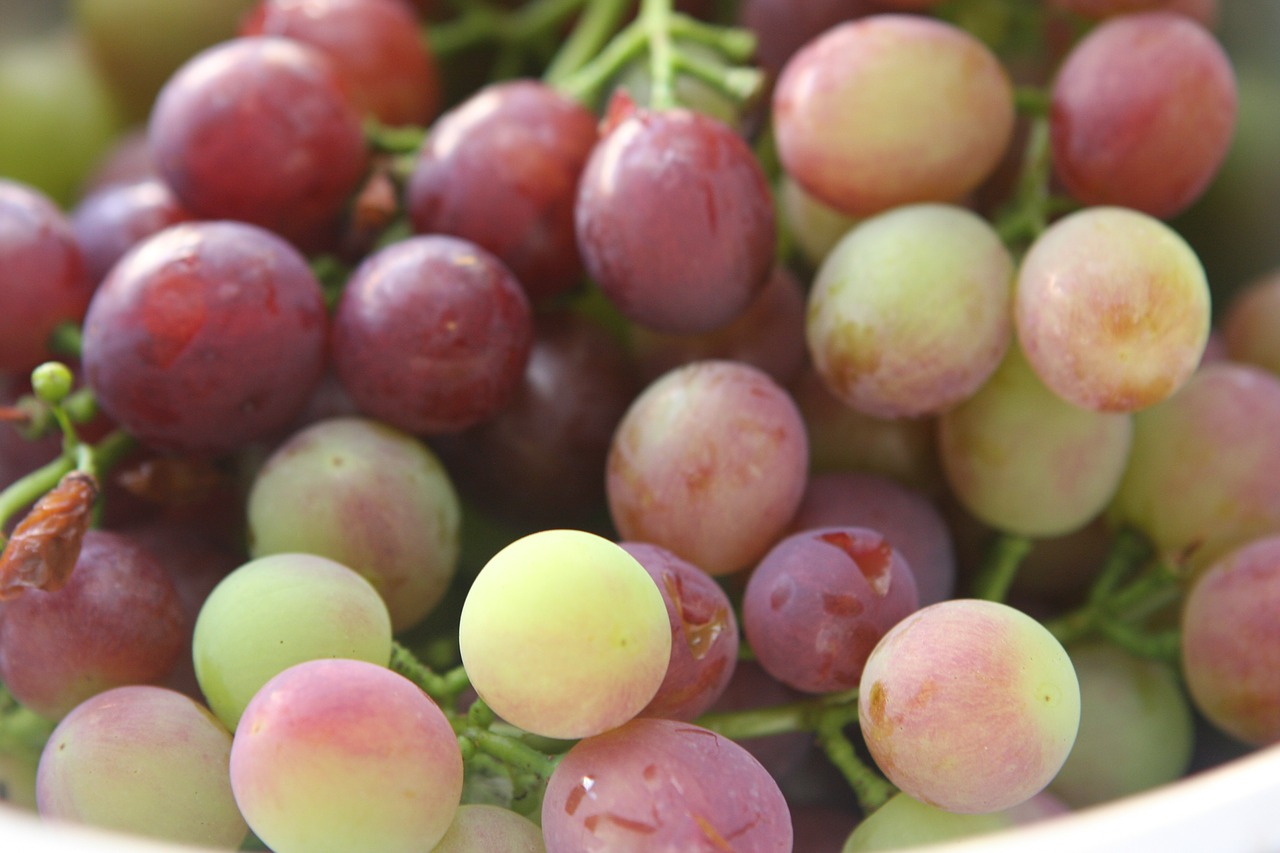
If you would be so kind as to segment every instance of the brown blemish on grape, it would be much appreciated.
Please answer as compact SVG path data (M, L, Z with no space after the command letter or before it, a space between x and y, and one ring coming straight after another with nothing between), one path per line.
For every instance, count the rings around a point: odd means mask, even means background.
M887 692L881 682L877 681L871 685L868 698L868 717L872 725L878 728L884 725L887 721L886 712Z
M634 819L615 814L610 812L602 815L590 815L583 822L584 829L595 835L602 820L627 831L648 835L654 834L658 830L658 826Z
M714 849L728 853L734 853L734 849L727 839L726 839L705 819L697 814L691 816L694 821L697 825L705 838L710 842Z
M586 785L587 779L583 779L571 790L566 800L564 808L566 814L572 816L576 811L587 794L587 789Z
M832 531L818 535L818 539L845 552L855 563L877 595L884 596L889 592L891 584L892 546L882 537L862 537L859 541L845 531Z
M710 614L694 612L693 605L685 595L683 581L678 575L668 572L663 572L663 584L674 607L683 630L685 640L693 660L701 660L707 655L727 624L729 614L722 606L714 608Z
M835 616L848 617L856 617L864 611L865 607L857 597L848 594L824 593L822 597L822 608L825 613Z
M642 774L643 778L647 781L653 781L657 776L659 771L657 766L653 764L649 764L643 769Z

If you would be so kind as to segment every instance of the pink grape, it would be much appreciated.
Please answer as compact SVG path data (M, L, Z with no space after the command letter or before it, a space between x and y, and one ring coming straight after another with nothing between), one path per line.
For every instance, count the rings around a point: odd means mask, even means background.
M792 848L792 831L788 807L775 781L741 745L708 730L679 721L645 718L577 743L559 762L548 783L542 809L542 826L549 853L650 853L657 850L733 850L737 853L789 853Z
M1233 295L1225 306L1221 323L1221 333L1227 356L1233 360L1260 366L1280 376L1280 269L1251 280Z
M1160 556L1198 571L1247 541L1280 531L1280 447L1274 439L1280 430L1280 378L1260 368L1227 361L1203 366L1180 391L1162 403L1135 415L1133 444L1128 464L1107 516L1116 524L1130 525L1149 537Z
M1195 706L1217 727L1244 742L1261 745L1280 741L1280 658L1276 639L1280 624L1274 617L1280 602L1280 536L1270 535L1252 540L1223 555L1193 581L1182 611L1182 671Z
M1079 685L1069 657L1055 638L1037 620L1006 604L972 599L952 599L923 608L892 627L868 658L859 689L859 720L864 739L877 765L901 790L922 801L948 811L971 814L1002 811L1023 802L1045 788L1062 766L1075 740L1080 717Z
M1013 309L1018 339L1037 376L1054 392L1079 407L1108 412L1135 411L1165 399L1186 381L1201 360L1210 327L1210 293L1204 270L1194 251L1177 232L1148 215L1120 207L1088 207L1057 221L1038 237L1021 261Z
M237 849L249 831L235 801L228 773L232 740L230 732L201 704L175 691L153 686L122 686L97 694L74 708L59 724L46 743L38 771L38 806L43 818L76 822L185 844Z
M296 664L267 682L248 705L231 748L230 777L235 799L253 832L275 853L332 853L359 849L411 853L430 849L446 834L461 801L463 766L456 736L442 710L412 682L382 666L362 661L327 659Z
M662 546L715 576L740 570L760 558L782 532L800 502L807 474L808 455L805 428L793 401L782 388L760 370L736 361L699 361L671 371L648 386L632 404L615 433L607 468L607 494L611 516L622 538Z
M840 211L853 216L869 216L903 204L928 201L955 201L977 187L996 167L1010 141L1014 120L1012 83L998 58L981 42L959 28L926 16L882 14L836 25L809 42L785 64L773 95L773 125L783 170L805 190Z
M71 226L83 253L90 278L96 284L102 281L111 268L133 245L171 225L192 219L167 186L158 179L152 178L105 188L82 198L71 214Z
M1237 99L1234 73L1225 51L1204 27L1171 11L1118 16L1096 27L1071 50L1055 79L1052 92L1051 135L1055 171L1070 193L1087 205L1121 205L1166 219L1188 207L1207 187L1227 155L1236 123Z

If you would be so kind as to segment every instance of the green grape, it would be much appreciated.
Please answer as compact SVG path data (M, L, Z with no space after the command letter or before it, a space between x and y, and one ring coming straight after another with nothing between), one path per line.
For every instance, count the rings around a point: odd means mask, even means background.
M352 658L386 666L390 659L392 634L389 613L375 589L356 572L329 559L313 555L285 553L259 558L239 567L219 583L208 596L195 622L193 653L196 678L214 713L234 731L249 700L273 676L294 664L318 658Z
M1004 812L984 814L958 814L924 803L904 793L898 793L878 808L858 825L847 839L840 853L868 853L935 844L989 833L1012 827L1016 821Z
M482 804L465 804L460 806L448 831L431 853L545 853L546 849L540 828L532 820L501 806Z
M478 574L463 604L458 636L462 658L475 690L499 716L524 729L550 737L579 738L606 731L627 722L650 702L664 679L670 656L671 630L664 600L655 582L638 561L617 544L594 534L571 530L549 530L520 538L495 555Z

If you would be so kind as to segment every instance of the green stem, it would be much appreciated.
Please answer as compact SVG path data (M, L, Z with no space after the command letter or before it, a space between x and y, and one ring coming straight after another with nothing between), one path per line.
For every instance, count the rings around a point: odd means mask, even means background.
M856 712L853 721L836 715L825 715L817 730L818 743L834 766L841 772L853 791L865 815L872 812L897 793L897 788L881 776L859 757L852 743L844 733L844 728L856 720Z
M764 84L765 74L757 68L727 66L721 63L708 60L684 51L676 51L673 56L675 68L707 84L736 103L742 103L750 100L760 93Z
M732 62L739 63L747 63L753 58L757 44L757 38L752 30L741 27L724 27L710 24L685 14L676 12L670 16L670 33L675 39L701 44L712 48Z
M1024 150L1022 170L1012 207L1001 213L996 222L996 231L1007 245L1015 246L1031 242L1047 228L1050 210L1050 178L1052 163L1049 124L1046 116L1037 116L1032 120Z
M445 712L447 716L455 716L454 705L458 697L469 685L469 680L464 668L460 666L441 674L436 673L426 666L406 647L398 641L393 641L389 668L412 681L431 697Z
M1005 600L1023 561L1034 545L1033 539L1023 536L999 532L988 547L974 587L974 594L977 598L1000 602Z
M82 330L80 326L74 323L67 322L59 325L51 333L48 343L50 350L56 354L79 358L82 352Z
M542 753L517 738L489 730L468 727L459 736L470 742L476 751L497 759L511 769L530 774L541 780L548 778L554 770L557 763L557 758Z
M543 75L544 82L562 91L567 91L564 86L583 69L600 57L618 29L623 17L632 5L632 0L595 0L588 4L572 32L559 51L548 65Z
M590 107L594 107L604 87L619 73L622 68L641 54L647 44L647 34L638 22L633 22L620 32L595 58L581 66L573 74L554 80L544 78L560 92Z
M1032 116L1041 117L1049 115L1052 99L1050 93L1041 87L1022 86L1015 89L1014 96L1015 107L1019 112Z
M852 711L856 717L858 691L853 689L794 702L758 708L704 714L696 720L696 724L734 740L751 739L801 731L816 731L826 714L847 715Z
M73 455L63 454L53 460L13 482L0 493L0 529L4 528L9 520L18 512L36 501L55 486L64 475L75 468L76 461ZM0 549L7 541L7 537L0 532Z
M431 25L426 35L431 52L438 60L445 60L457 54L495 40L500 29L499 13L486 4L473 3L467 5L459 16L448 21Z
M1129 577L1145 562L1150 558L1152 551L1149 541L1139 533L1126 527L1118 532L1100 572L1089 591L1089 601L1099 604L1111 598L1122 582Z
M642 0L640 20L647 34L649 53L650 86L649 107L654 110L670 109L677 105L674 84L676 59L671 33L671 0Z

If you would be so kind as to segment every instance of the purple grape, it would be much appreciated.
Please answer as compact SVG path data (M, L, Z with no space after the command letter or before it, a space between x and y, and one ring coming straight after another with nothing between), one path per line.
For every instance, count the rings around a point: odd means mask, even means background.
M102 281L111 268L133 245L170 226L194 218L181 205L167 185L154 177L131 183L114 185L97 191L83 198L71 213L71 226L84 257L89 277L95 286Z
M825 527L792 534L773 547L751 573L743 600L743 621L747 640L761 665L776 679L809 693L829 693L857 687L869 653L892 626L918 608L918 595L911 569L896 549L879 532L859 527Z
M186 208L201 218L241 220L270 229L309 249L328 238L344 205L365 173L367 156L360 120L335 69L320 51L293 40L274 37L246 37L225 41L196 54L174 73L159 94L149 120L148 138L157 169Z
M598 136L594 114L546 85L527 79L489 85L441 117L430 131L417 158L406 191L406 203L415 232L451 234L477 243L504 261L534 301L565 291L577 283L583 271L574 232L574 209L580 176Z
M664 549L644 543L622 542L622 547L641 564L654 580L662 594L671 624L671 654L665 677L656 694L639 715L691 721L710 708L722 695L734 673L739 645L738 622L726 592L704 571Z
M683 109L657 112L637 108L611 128L593 150L581 180L575 211L577 239L588 274L626 317L655 330L676 333L700 333L720 328L738 317L766 285L773 264L776 226L772 198L763 171L746 143L728 126L712 118Z
M334 315L331 354L340 381L363 412L413 434L453 433L494 417L513 397L526 366L533 339L533 323L529 302L519 283L495 256L469 241L438 234L401 240L368 257L350 278Z
M199 222L171 226L137 245L114 268L95 294L84 324L83 359L87 382L108 414L134 436L154 449L212 454L228 452L268 436L289 424L309 398L322 373L328 321L320 288L302 256L284 240L256 226L234 222Z

